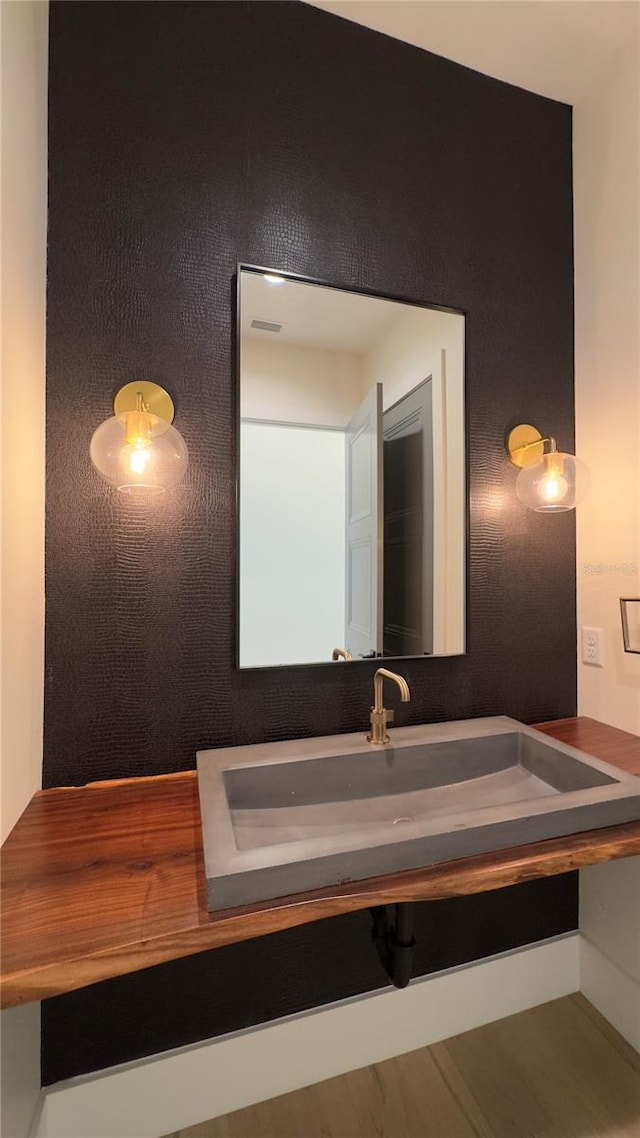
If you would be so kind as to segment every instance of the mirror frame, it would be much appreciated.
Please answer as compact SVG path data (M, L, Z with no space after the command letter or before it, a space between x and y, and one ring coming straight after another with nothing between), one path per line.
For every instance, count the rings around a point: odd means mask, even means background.
M465 498L464 535L464 650L459 653L443 655L385 656L350 660L348 664L381 666L381 662L408 660L444 660L457 659L469 655L470 507L470 456L469 407L467 392L469 329L469 313L466 309L443 304L418 300L392 293L382 292L366 287L355 287L280 269L238 261L232 284L235 289L235 303L233 310L235 333L232 338L235 354L233 370L235 381L235 532L234 536L235 660L236 671L246 673L261 673L276 670L299 668L331 667L335 670L347 665L344 661L321 661L245 666L240 664L240 474L241 382L241 276L243 272L259 275L270 273L294 282L390 301L423 309L429 309L464 317L464 451L465 469L464 476Z

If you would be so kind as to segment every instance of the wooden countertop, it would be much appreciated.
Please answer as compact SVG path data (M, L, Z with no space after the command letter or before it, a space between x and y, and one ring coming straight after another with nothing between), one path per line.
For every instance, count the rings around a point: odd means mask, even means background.
M207 913L196 772L178 774L42 791L35 795L3 847L0 902L2 911L0 995L2 1008L56 995L177 958L368 906L413 900L429 900L481 892L640 853L640 821L329 888L214 914ZM640 738L584 717L539 725L541 731L640 776Z

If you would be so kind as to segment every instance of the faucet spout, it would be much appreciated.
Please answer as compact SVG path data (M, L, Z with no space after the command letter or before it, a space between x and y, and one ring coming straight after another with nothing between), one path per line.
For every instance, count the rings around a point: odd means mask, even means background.
M374 710L382 710L383 684L385 679L389 679L396 683L401 693L401 700L407 703L410 699L410 691L406 680L400 675L383 668L379 668L376 672L374 678Z
M392 681L399 687L402 702L410 701L410 691L406 680L400 675L383 668L376 670L374 678L374 703L370 715L371 730L367 737L368 742L378 745L387 744L390 740L387 730L387 724L393 720L394 715L393 711L383 707L383 686L385 678Z

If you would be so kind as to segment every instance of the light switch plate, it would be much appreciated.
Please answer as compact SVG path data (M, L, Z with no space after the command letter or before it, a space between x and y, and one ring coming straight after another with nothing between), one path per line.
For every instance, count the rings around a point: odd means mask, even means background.
M582 662L589 665L602 667L604 662L603 655L603 630L598 628L586 627L582 627Z

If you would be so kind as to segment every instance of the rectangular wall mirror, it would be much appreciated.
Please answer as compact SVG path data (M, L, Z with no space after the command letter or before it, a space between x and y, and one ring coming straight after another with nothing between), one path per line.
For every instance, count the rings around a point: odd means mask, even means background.
M242 265L238 268L239 534L239 668L331 662L333 667L346 665L342 656L333 662L334 649L348 653L347 666L362 658L455 655L465 652L466 493L464 387L465 316L461 313L347 290L273 270Z

